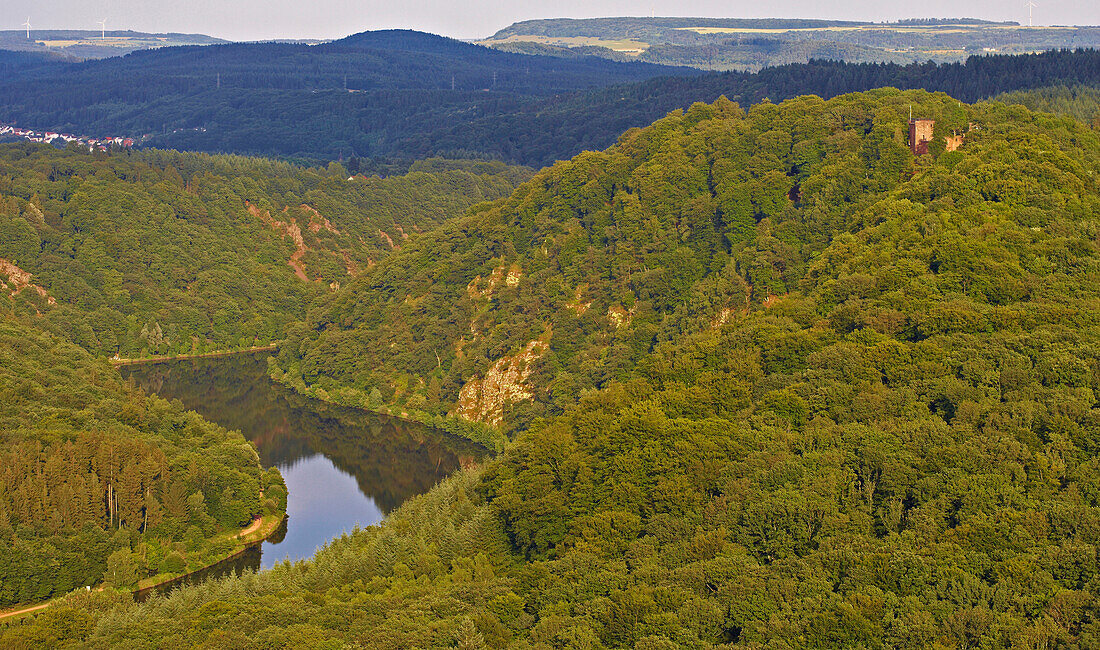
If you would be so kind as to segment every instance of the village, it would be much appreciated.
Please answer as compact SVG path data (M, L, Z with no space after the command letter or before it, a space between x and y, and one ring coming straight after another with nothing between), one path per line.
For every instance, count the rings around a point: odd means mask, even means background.
M134 144L134 139L127 137L115 137L95 138L48 131L37 131L29 129L23 129L12 125L0 124L0 139L15 138L20 138L34 142L47 143L56 146L75 142L81 146L86 146L89 151L99 150L104 151L111 147L131 148Z

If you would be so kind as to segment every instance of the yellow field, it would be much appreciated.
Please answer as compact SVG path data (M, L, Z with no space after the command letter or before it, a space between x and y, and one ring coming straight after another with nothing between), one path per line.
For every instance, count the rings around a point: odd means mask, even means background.
M482 45L490 45L511 42L533 42L542 44L569 47L593 46L604 47L623 54L634 55L640 54L651 46L647 43L631 39L613 40L605 40L593 37L550 37L531 35L516 35L501 39L489 39L477 42Z
M1063 29L1077 29L1073 27L994 25L941 25L931 26L863 25L843 26L804 28L761 28L687 27L675 28L680 30L691 31L702 34L739 33L751 33L772 34L798 32L830 31L834 32L847 31L888 31L910 33L923 33L930 32L938 34L961 33L966 33L988 29L1016 30Z
M35 42L48 47L93 46L116 47L130 48L136 46L153 47L165 43L168 39L163 37L155 38L146 38L110 37L106 38L93 38L66 40L39 40Z

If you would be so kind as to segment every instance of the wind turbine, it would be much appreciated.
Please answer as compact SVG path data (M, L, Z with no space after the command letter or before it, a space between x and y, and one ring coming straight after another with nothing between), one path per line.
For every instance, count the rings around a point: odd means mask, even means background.
M106 18L98 22L99 25L100 23L101 29L101 40L105 39L105 24L107 19Z
M1033 26L1033 20L1032 13L1034 8L1038 6L1033 0L1029 0L1025 5L1029 10L1029 27Z
M23 25L26 29L27 38L29 41L30 37L30 30L31 28L30 19L28 15L26 22Z

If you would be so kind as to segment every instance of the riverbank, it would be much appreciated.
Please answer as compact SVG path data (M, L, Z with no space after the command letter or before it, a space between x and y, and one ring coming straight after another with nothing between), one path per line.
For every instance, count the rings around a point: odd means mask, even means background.
M174 574L169 577L161 576L155 576L141 580L133 591L135 596L141 593L147 593L158 588L186 579L190 576L240 556L257 544L261 543L277 531L287 515L283 514L266 515L255 520L249 526L227 538L235 540L237 544L232 551L206 563L202 566L181 574Z
M123 366L191 359L217 358L257 352L269 352L277 350L277 343L263 346L257 346L236 350L217 351L205 353L191 354L167 355L137 358L123 358L113 357L108 360L114 366Z
M147 593L158 588L183 580L199 572L240 556L257 544L261 543L276 532L286 517L285 513L262 516L237 533L224 534L225 538L236 540L237 544L232 551L199 567L182 574L176 574L169 577L163 576L154 576L139 581L136 588L129 590L136 596L140 593ZM0 611L0 621L36 613L60 602L72 594L66 594L45 602L29 606L19 605L7 610ZM94 591L101 591L106 587L99 585ZM83 588L76 591L87 590Z
M501 428L484 423L463 419L450 414L442 415L425 412L398 405L371 405L368 397L360 390L345 386L330 391L305 385L300 376L284 371L274 360L269 360L268 375L271 380L301 395L337 406L356 409L361 411L375 413L407 422L427 426L457 437L468 440L498 453L502 451L509 440Z

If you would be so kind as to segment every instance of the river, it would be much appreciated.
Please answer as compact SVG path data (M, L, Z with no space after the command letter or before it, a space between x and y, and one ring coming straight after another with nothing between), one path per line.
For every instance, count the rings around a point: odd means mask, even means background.
M220 358L169 361L120 367L120 372L148 392L170 400L178 399L184 406L225 427L239 430L256 446L263 466L278 466L288 486L287 518L282 528L260 546L194 577L191 581L235 571L268 568L284 560L293 561L310 557L329 540L355 528L376 524L410 497L421 494L463 465L481 460L488 453L477 445L418 424L304 397L272 382L266 374L268 353L253 353Z

